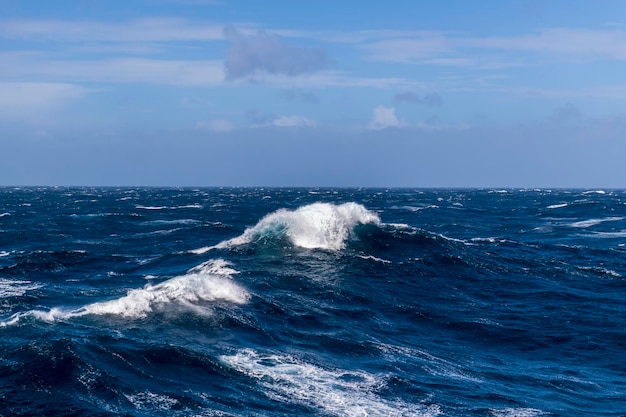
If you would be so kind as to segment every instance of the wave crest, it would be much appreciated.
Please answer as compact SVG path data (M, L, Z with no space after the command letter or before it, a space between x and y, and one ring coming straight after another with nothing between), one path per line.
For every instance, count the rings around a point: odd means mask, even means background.
M111 314L129 318L145 318L149 313L161 311L171 305L176 305L202 313L203 309L196 303L206 301L224 301L237 304L245 304L249 298L247 291L231 280L231 275L237 273L226 261L219 259L206 262L190 270L188 274L173 278L156 285L148 285L143 288L130 290L126 296L113 300L91 304L80 309L73 315L98 315Z
M195 253L201 253L206 250L231 248L251 243L275 242L285 239L295 246L308 249L316 249L339 250L345 248L347 240L354 234L354 228L360 224L381 224L378 215L368 210L363 206L353 202L338 205L323 203L316 203L304 206L294 210L281 209L265 216L254 226L245 230L243 234L235 238L224 241L212 247L193 251Z
M249 300L250 294L231 279L231 275L239 273L230 267L229 263L221 259L211 260L189 270L187 274L175 277L155 285L149 284L142 288L129 290L127 295L116 299L89 304L74 310L64 310L56 307L48 311L33 310L26 312L16 313L6 321L0 322L0 327L17 324L21 319L29 317L48 322L53 322L59 319L65 319L90 315L113 315L133 319L145 318L152 313L165 313L179 310L190 311L202 315L210 315L213 302L224 302L236 304L244 304Z

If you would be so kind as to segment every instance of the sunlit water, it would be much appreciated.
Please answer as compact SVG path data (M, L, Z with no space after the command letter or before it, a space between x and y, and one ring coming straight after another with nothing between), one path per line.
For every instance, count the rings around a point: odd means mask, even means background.
M0 415L156 416L626 416L626 192L601 190L221 189L94 188L4 188L0 190Z

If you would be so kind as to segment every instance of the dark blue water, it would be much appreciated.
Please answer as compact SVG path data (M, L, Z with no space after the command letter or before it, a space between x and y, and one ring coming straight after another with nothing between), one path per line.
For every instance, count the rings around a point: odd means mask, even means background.
M605 190L217 189L0 188L0 416L302 416L626 416L626 192Z

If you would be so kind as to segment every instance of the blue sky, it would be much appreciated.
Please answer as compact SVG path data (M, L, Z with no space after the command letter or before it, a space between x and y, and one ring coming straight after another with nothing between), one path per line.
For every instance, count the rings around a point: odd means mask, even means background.
M370 2L344 0L307 2L204 0L67 1L3 0L0 4L0 185L333 186L487 187L626 187L626 2L619 0L404 1Z

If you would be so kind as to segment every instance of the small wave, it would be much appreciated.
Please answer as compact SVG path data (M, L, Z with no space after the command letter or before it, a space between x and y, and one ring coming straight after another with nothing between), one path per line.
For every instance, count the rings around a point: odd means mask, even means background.
M139 205L135 207L136 209L149 210L161 210L168 209L168 207L164 206L145 206Z
M199 220L191 219L176 219L174 220L160 220L148 221L141 223L144 225L183 225L196 224L201 222Z
M173 209L187 209L191 208L196 209L202 209L203 207L202 205L195 203L197 204L180 205L182 206L173 207Z
M270 354L262 355L251 349L243 349L232 355L224 355L219 358L228 366L256 380L267 389L266 395L272 399L283 402L294 402L308 405L322 410L330 415L351 416L434 416L442 414L438 405L427 406L396 401L387 401L376 395L375 391L385 385L384 377L367 373L363 371L353 371L338 369L326 369L286 355Z
M601 267L576 267L579 269L583 271L592 272L601 275L606 275L615 278L622 278L622 275L617 272L613 270Z
M3 212L5 213L0 213L0 217L12 216L11 215L11 213L7 212Z
M387 264L391 264L392 263L391 261L380 258L371 255L365 256L367 255L358 255L359 258L367 260L372 260L378 262Z
M623 231L609 232L594 232L593 234L589 235L594 238L622 238L626 237L626 230L621 230Z
M581 221L580 221L569 224L570 227L581 228L586 228L590 227L606 222L616 221L620 221L626 219L623 217L610 217L606 218L592 219Z
M556 204L547 206L547 209L555 209L567 207L568 205L567 203L564 203L560 204Z
M308 249L317 249L340 250L345 248L346 242L353 234L355 227L360 224L380 224L380 218L360 204L350 202L339 205L324 203L315 203L301 207L293 211L285 209L281 209L262 218L254 227L246 229L243 234L235 238L224 241L214 246L193 250L192 253L200 254L212 249L225 249L257 242L269 242L287 239L295 246Z
M505 408L507 409L490 410L491 414L496 417L534 417L546 415L543 411L531 408Z
M30 281L26 281L12 280L0 278L0 298L14 297L18 297L23 296L26 292L38 289L42 287L42 284L34 283Z

